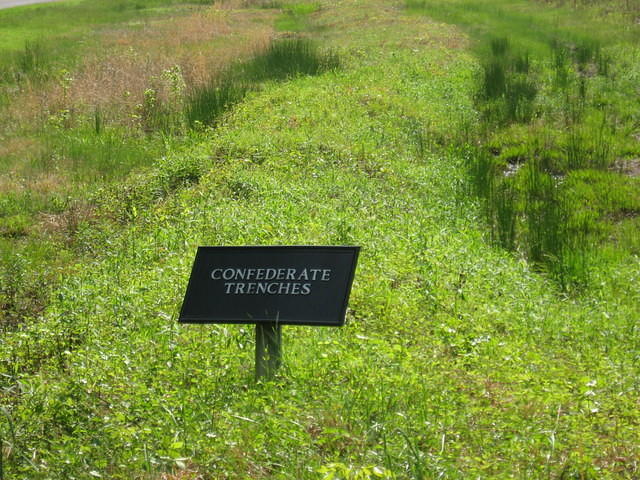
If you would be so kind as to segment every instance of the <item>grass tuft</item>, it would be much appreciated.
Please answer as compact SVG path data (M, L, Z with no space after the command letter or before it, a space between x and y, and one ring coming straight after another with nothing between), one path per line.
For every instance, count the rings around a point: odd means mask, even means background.
M248 92L256 89L259 84L268 81L283 81L299 75L317 75L327 71L336 69L339 65L338 56L332 52L320 52L314 43L309 40L300 38L287 38L272 42L266 50L255 55L252 59L229 70L218 78L203 86L193 89L186 102L185 113L187 124L191 129L201 125L214 125L223 113L243 99Z
M339 65L339 60L336 54L332 52L320 52L315 44L308 39L300 38L285 38L274 42L263 52L259 54L238 69L238 75L243 79L250 82L257 83L272 80L285 80L300 75L317 75L327 71L336 69Z
M190 128L195 128L201 125L214 125L221 115L234 105L241 101L250 89L245 83L234 79L225 79L221 81L215 81L207 85L195 88L191 93L187 99L185 112L187 123Z

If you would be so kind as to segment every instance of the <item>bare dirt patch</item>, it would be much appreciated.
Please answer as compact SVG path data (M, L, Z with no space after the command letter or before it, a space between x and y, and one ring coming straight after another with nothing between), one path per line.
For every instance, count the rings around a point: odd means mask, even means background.
M613 169L614 170L624 175L632 177L640 177L640 158L631 159L619 160L614 164Z

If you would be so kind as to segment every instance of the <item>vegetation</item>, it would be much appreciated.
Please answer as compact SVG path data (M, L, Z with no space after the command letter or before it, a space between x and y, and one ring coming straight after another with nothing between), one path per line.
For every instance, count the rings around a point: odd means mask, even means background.
M638 139L638 103L633 100L638 71L633 59L637 28L609 38L604 33L617 27L619 19L610 19L598 30L586 31L593 21L594 11L567 12L552 8L554 14L565 13L568 20L555 20L548 11L524 2L478 2L474 11L468 11L464 2L408 1L410 10L436 14L465 26L477 39L476 52L484 68L476 103L482 115L477 144L467 153L474 190L486 200L485 215L495 241L506 248L522 251L537 264L546 266L566 290L587 283L592 265L620 251L638 255L637 242L626 232L638 228L637 215L640 210L637 175L629 175L629 166L636 164L640 151ZM609 185L609 195L594 196L590 182ZM494 36L477 28L479 18L484 19L484 28L504 36ZM526 24L528 28L516 31L513 26Z
M319 53L314 45L309 40L298 38L285 38L272 43L262 52L243 64L234 66L234 68L215 79L206 85L196 87L186 100L185 114L188 125L193 128L199 125L213 125L219 117L233 105L241 101L247 93L265 81L274 80L282 81L297 75L316 75L338 67L338 58L332 53L323 54Z
M24 48L16 48L11 35L3 36L0 51L5 52L4 74L0 79L0 97L6 100L0 118L0 129L3 139L0 150L0 252L7 261L0 263L0 278L7 279L2 285L0 322L12 324L46 304L49 289L66 267L68 258L78 255L75 239L79 224L95 220L95 196L101 195L100 190L151 164L172 148L189 141L185 133L186 93L210 81L233 62L250 58L269 41L274 12L260 11L248 13L215 5L209 9L155 2L142 3L132 10L116 2L78 3L23 7L0 12L7 22L7 31L22 35L26 39ZM49 37L34 37L47 22L53 23ZM38 281L33 285L29 272L38 272ZM78 23L78 29L69 28L70 20ZM140 23L126 27L132 19L136 18ZM23 274L15 275L15 261Z
M272 478L314 479L435 478L637 478L640 452L639 378L640 316L637 162L638 155L637 50L633 9L602 17L603 0L596 6L558 5L526 0L443 1L429 0L390 4L382 0L301 3L230 0L207 6L150 3L138 13L105 3L105 22L85 21L75 34L87 39L81 48L47 56L58 43L25 35L2 80L0 195L1 274L0 421L2 478L57 479L157 479ZM253 382L253 329L235 325L177 325L176 318L197 244L355 244L363 246L345 328L284 328L284 367L274 382ZM90 6L82 2L36 7L56 19L50 33L56 38L67 20Z

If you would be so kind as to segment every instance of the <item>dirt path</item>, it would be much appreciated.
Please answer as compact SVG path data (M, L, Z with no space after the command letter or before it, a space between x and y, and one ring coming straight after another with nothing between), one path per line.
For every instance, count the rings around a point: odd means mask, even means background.
M24 5L39 3L44 3L53 1L57 0L0 0L0 9L8 8L13 7Z

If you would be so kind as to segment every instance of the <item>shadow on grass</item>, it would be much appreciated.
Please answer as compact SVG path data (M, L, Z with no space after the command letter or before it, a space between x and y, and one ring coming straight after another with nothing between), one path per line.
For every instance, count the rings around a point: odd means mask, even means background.
M339 59L334 52L322 52L310 40L298 38L288 38L273 42L266 51L259 53L250 60L231 69L223 75L206 85L193 89L186 100L185 115L188 126L192 128L202 125L214 125L222 114L235 104L241 101L248 92L256 89L259 84L268 81L283 81L301 75L317 75L339 67Z

